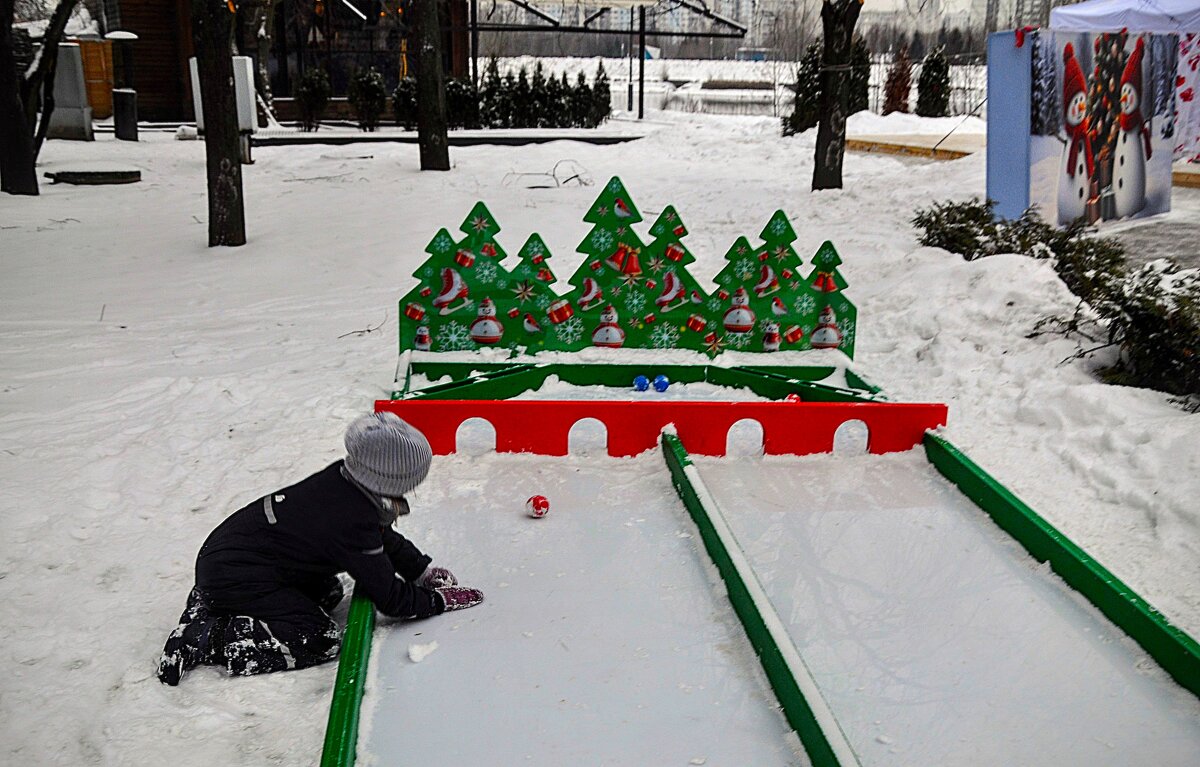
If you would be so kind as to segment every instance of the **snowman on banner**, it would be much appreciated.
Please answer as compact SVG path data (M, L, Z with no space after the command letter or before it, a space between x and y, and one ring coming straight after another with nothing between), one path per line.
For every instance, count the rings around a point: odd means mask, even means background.
M1058 180L1057 201L1058 222L1062 224L1070 223L1083 216L1089 199L1090 185L1095 169L1091 143L1088 136L1089 122L1087 115L1087 86L1081 65L1076 57L1073 45L1069 41L1063 48L1064 69L1063 92L1064 125L1067 133L1067 141Z
M1144 40L1139 37L1125 67L1121 80L1119 127L1120 131L1113 160L1113 187L1116 218L1124 218L1139 213L1146 205L1146 164L1152 153L1150 131L1142 112Z

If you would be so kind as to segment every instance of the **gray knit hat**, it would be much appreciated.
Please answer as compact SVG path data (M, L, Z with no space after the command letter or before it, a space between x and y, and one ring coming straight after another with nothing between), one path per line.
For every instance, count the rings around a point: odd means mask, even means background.
M400 497L417 487L426 478L432 459L432 451L427 439L421 432L391 412L362 415L350 425L345 436L346 457L344 465L349 474L367 490L385 497Z

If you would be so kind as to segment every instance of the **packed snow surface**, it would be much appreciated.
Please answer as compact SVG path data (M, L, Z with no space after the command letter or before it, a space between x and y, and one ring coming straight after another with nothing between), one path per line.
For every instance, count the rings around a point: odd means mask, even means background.
M652 385L647 391L637 391L633 385L624 388L607 386L579 386L562 381L556 376L550 375L540 387L509 398L515 400L624 400L642 402L665 401L774 401L769 398L757 395L748 388L721 386L706 382L670 383L664 391L657 391Z
M553 270L565 281L582 260L574 248L591 228L582 220L599 188L526 189L502 184L509 171L548 171L563 158L579 162L597 182L620 175L648 223L670 203L687 222L693 272L707 287L737 235L756 236L778 207L790 213L805 263L826 238L836 243L861 322L855 366L897 400L948 402L946 436L1184 629L1200 637L1200 416L1185 413L1160 392L1104 385L1091 373L1106 360L1061 362L1078 349L1075 341L1051 335L1026 338L1043 316L1071 313L1077 303L1046 263L1011 254L969 263L943 250L917 247L909 222L916 207L985 194L983 154L948 163L848 153L843 191L810 192L815 133L781 139L776 119L651 113L648 138L612 147L572 143L451 149L452 172L420 173L416 145L261 147L244 171L249 243L241 248L207 248L204 145L147 131L140 142L47 142L38 175L95 159L141 168L143 181L114 188L42 184L40 198L0 196L0 511L6 527L0 547L0 754L15 764L316 764L335 670L329 667L233 681L210 668L194 672L177 688L161 687L152 674L163 642L184 607L196 551L209 531L238 506L318 470L342 455L341 436L351 419L391 392L397 360L396 309L439 226L455 231L476 200L484 200L503 228L498 239L511 254L536 230L554 253ZM1199 205L1179 204L1170 219L1200 225ZM411 668L437 669L442 651ZM529 524L552 524L567 517L557 505L555 515ZM1176 199L1200 197L1200 190L1175 189Z
M696 458L696 465L864 767L979 764L1193 765L1200 750L1200 701L1179 686L1136 644L1029 555L930 465L919 448L909 453L886 455L778 457L747 461Z
M769 766L809 764L781 713L750 644L703 551L703 543L675 492L663 457L655 451L632 459L492 455L474 459L463 456L436 458L428 481L410 498L415 512L401 522L402 531L453 571L462 584L483 590L486 600L477 607L416 622L382 621L375 635L359 745L359 764L527 765L684 765L701 753L713 764ZM440 649L418 666L391 660L413 642L431 642ZM541 521L526 517L523 503L530 494L546 495L556 512Z

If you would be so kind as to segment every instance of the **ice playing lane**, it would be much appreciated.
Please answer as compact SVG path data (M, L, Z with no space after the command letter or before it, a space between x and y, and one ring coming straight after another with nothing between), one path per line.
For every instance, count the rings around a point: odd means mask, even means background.
M722 509L800 652L865 767L901 765L1195 765L1200 754L1200 704L1157 667L1143 651L990 522L989 518L936 472L919 451L881 456L823 456L740 459L695 458L700 474Z
M483 589L487 601L478 607L419 622L382 622L376 629L358 749L358 764L505 765L647 765L770 766L808 764L782 716L725 594L717 586L691 522L675 494L661 456L653 453L630 459L498 455L437 457L428 480L412 498L413 512L399 528L465 584ZM525 499L534 494L546 495L552 507L545 519L524 516Z

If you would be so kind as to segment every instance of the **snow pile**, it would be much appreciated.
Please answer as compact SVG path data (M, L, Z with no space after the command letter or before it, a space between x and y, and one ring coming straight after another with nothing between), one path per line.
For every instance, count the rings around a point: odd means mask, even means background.
M970 263L941 250L918 248L908 220L936 200L984 195L984 157L935 164L880 155L846 155L844 191L810 193L814 135L780 139L777 119L655 113L656 130L641 141L609 147L560 142L533 146L454 148L452 173L419 173L416 145L260 148L245 172L250 244L236 249L206 249L204 145L154 133L139 142L46 143L40 173L91 160L118 162L144 171L141 184L101 188L46 184L37 198L0 197L0 511L6 524L0 551L0 648L7 680L0 704L0 739L9 761L27 764L312 764L319 753L335 668L331 666L262 678L229 680L213 669L198 670L178 688L164 688L152 676L157 655L184 605L196 552L209 530L242 504L317 470L341 455L341 435L348 421L391 392L396 360L396 308L438 227L456 228L476 200L485 200L503 228L498 238L510 253L537 230L552 250L554 272L565 279L577 266L594 188L519 189L502 185L508 171L544 170L569 157L601 180L620 174L648 222L673 203L688 226L696 276L716 274L737 235L755 236L778 207L791 214L805 263L826 238L836 243L861 321L856 366L898 399L949 402L948 437L1191 634L1200 637L1200 416L1185 414L1157 392L1100 385L1081 361L1060 364L1077 346L1054 336L1026 337L1042 316L1070 313L1076 304L1046 263L1002 255Z

